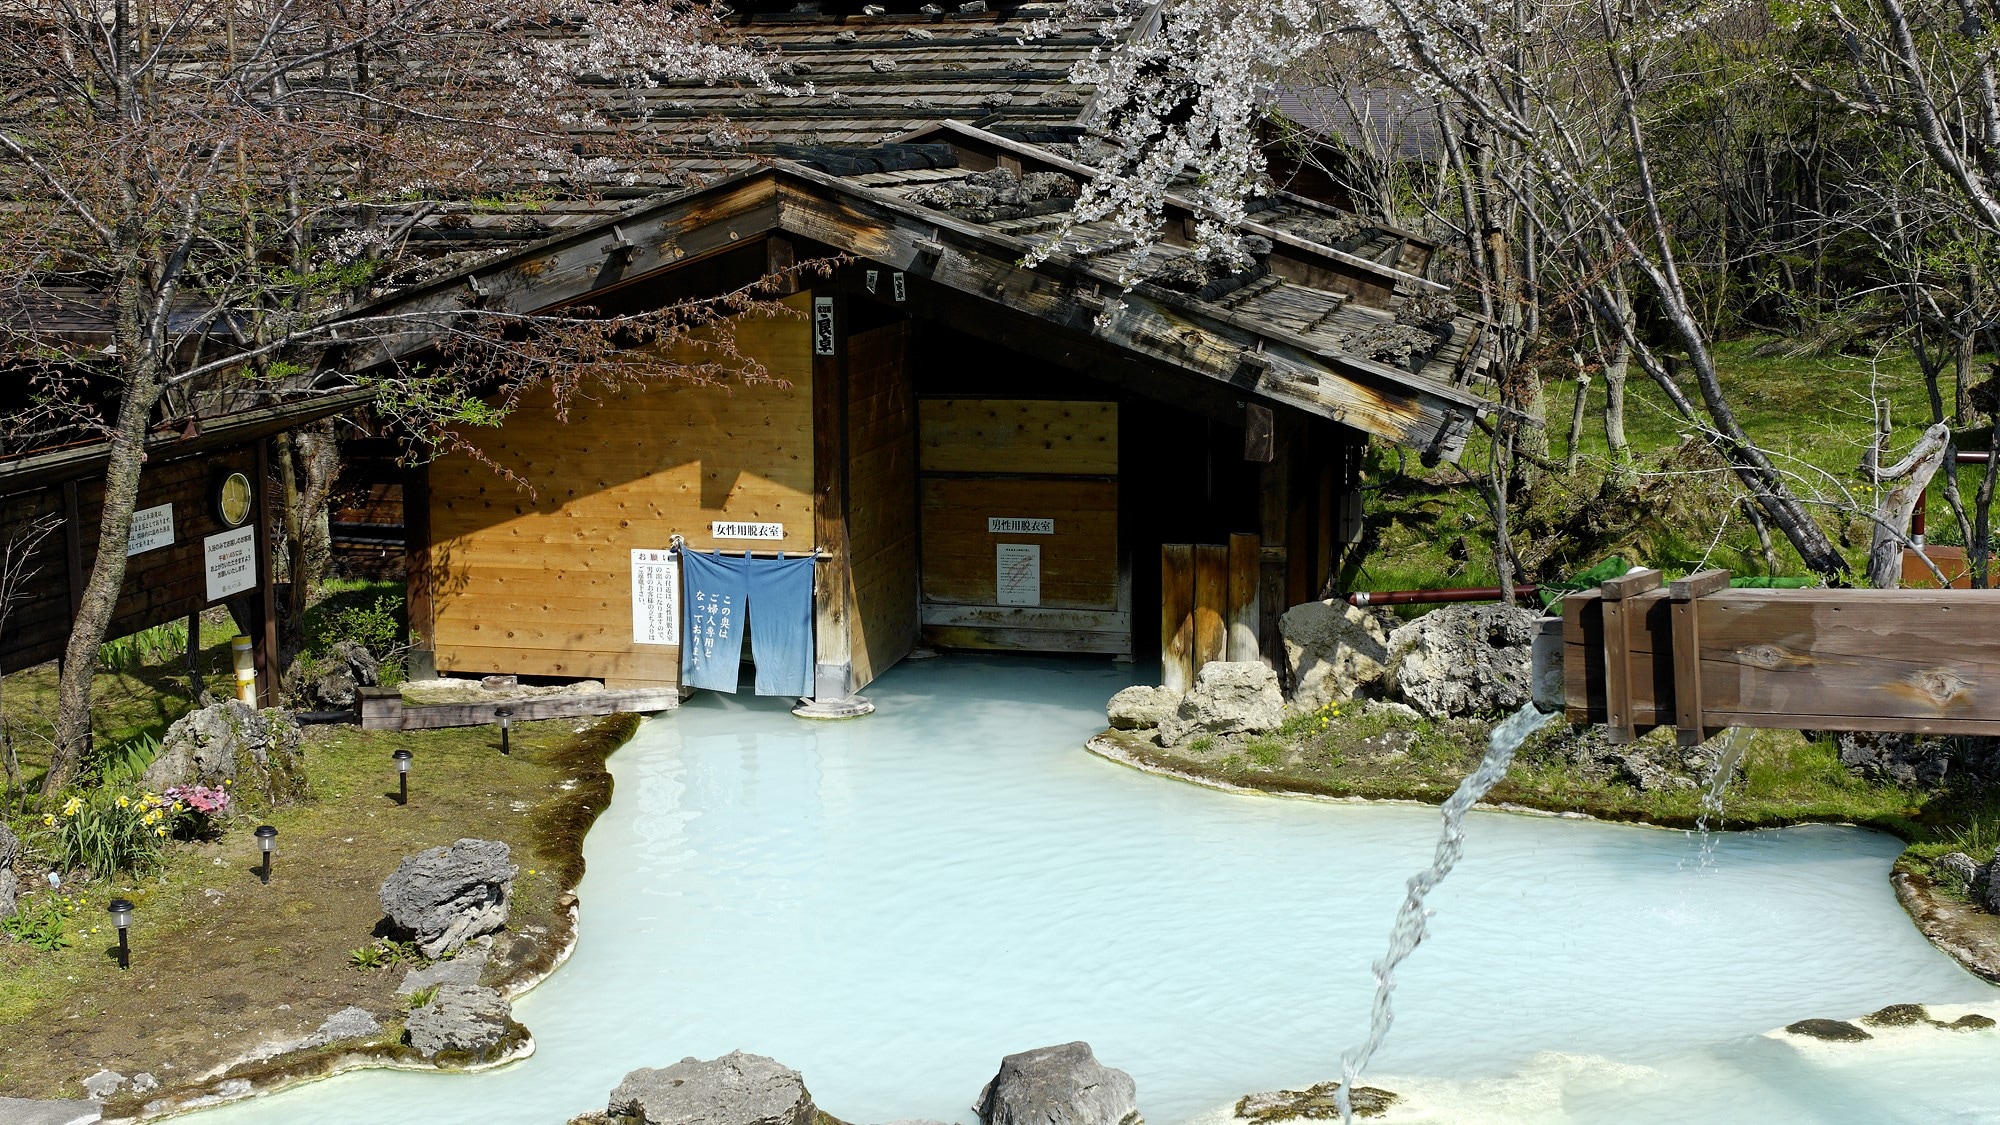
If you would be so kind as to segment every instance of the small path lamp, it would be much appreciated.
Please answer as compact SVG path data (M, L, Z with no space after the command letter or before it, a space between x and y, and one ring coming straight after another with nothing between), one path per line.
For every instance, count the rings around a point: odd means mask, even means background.
M123 898L115 898L106 906L119 935L118 958L121 970L129 969L129 952L128 931L135 907L133 903Z
M259 875L261 883L269 885L272 860L278 830L273 826L266 824L253 830L262 854Z
M501 751L503 755L510 755L510 733L511 723L514 713L513 709L509 707L498 707L494 712L499 724L501 740Z
M405 748L399 748L392 754L398 774L399 790L399 805L407 805L408 785L408 777L413 756L412 752Z

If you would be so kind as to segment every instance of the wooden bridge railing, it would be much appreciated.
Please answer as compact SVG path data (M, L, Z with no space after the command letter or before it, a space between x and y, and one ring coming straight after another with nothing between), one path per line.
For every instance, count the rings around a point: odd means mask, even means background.
M1604 723L1613 741L1628 741L1657 726L1673 725L1682 743L1690 746L1728 726L1953 734L2000 734L2000 590L1731 589L1727 572L1712 569L1664 585L1658 571L1637 571L1605 583L1599 591L1570 595L1562 601L1562 695L1569 721Z

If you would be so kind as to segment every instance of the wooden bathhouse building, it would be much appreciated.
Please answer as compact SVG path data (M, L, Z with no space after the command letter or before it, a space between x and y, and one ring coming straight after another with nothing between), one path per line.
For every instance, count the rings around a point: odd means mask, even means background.
M1192 267L1182 245L1194 214L1182 206L1136 287L1119 283L1127 258L1107 229L1082 229L1085 246L1025 267L1034 240L1056 227L1091 170L1074 160L1087 91L1066 82L1071 63L1102 41L1085 29L1022 43L1020 10L868 15L828 9L743 17L816 85L803 101L688 84L663 112L726 118L747 137L741 154L691 183L535 227L531 238L493 216L469 217L453 237L508 236L516 243L363 310L641 308L738 287L797 261L839 258L830 276L804 276L784 299L796 316L743 321L736 340L776 378L748 385L663 384L586 398L561 422L547 404L527 403L477 444L532 493L467 456L442 457L406 480L411 626L419 671L602 679L611 688L673 688L680 683L679 635L655 568L668 549L815 553L813 697L845 701L917 647L1155 655L1163 644L1180 661L1277 651L1276 615L1317 593L1339 548L1360 533L1357 471L1369 439L1401 443L1423 458L1454 458L1482 412L1479 329L1428 276L1433 246L1293 193L1262 199L1246 225L1257 264L1223 277ZM345 355L350 371L421 352L431 341L417 335Z

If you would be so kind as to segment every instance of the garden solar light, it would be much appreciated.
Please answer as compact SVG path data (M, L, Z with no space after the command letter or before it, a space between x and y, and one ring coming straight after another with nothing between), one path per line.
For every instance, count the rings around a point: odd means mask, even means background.
M129 969L129 955L128 930L135 907L133 903L123 898L113 898L107 908L118 931L119 941L118 957L121 969Z
M263 825L253 830L262 854L262 863L259 873L261 882L268 885L270 877L272 858L278 831L273 825Z
M510 754L510 732L511 722L514 712L512 708L506 707L501 707L494 710L499 723L501 736L501 752L505 755Z
M409 749L397 749L392 755L398 772L399 790L399 804L407 805L407 785L411 762L413 755Z

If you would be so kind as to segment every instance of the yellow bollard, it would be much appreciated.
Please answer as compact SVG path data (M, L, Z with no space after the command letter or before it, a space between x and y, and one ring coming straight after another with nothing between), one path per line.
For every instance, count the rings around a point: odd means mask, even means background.
M237 684L237 699L253 706L257 703L256 673L253 652L253 642L248 636L235 636L231 643L231 653Z

